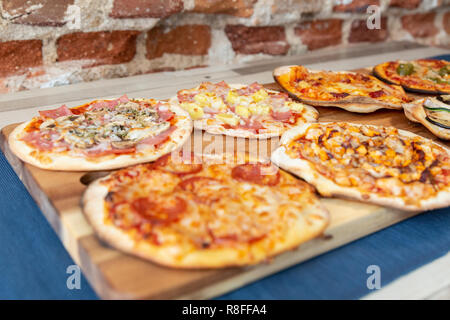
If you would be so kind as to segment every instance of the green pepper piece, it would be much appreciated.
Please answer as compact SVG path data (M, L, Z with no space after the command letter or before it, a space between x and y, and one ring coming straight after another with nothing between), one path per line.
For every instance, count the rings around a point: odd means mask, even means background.
M414 71L414 66L410 63L406 63L404 64L399 64L396 71L397 71L398 74L402 76L406 76L411 75Z
M446 76L446 75L450 74L450 65L447 65L443 67L438 71L438 74L442 77Z

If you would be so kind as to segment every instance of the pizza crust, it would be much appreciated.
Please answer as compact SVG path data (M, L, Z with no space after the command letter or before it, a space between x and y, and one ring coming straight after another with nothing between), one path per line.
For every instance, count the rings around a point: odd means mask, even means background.
M263 132L258 133L254 133L248 130L242 129L227 129L223 127L223 122L212 118L204 119L193 120L193 125L195 129L202 130L212 134L224 135L243 138L256 139L266 139L280 136L287 130L286 126L292 127L304 122L299 119L298 123L293 125L291 124L286 125L281 122L282 121L276 122L280 124L279 128L274 129L259 130ZM316 122L319 116L318 111L314 107L307 105L303 105L306 111L304 115L307 119L308 122ZM239 89L247 85L242 84L227 84L233 89ZM169 100L171 103L178 104L178 97L174 97ZM268 92L278 93L278 91L268 89L264 89Z
M152 161L178 148L184 144L189 137L192 131L192 122L187 112L175 105L170 105L170 110L176 114L179 118L176 124L177 128L170 134L170 141L164 143L162 147L155 150L151 148L145 151L140 155L129 154L115 155L110 155L103 157L96 158L92 160L82 156L77 157L63 154L51 153L46 153L39 159L32 154L37 151L21 140L25 128L29 125L30 121L21 124L14 129L9 136L8 140L9 146L12 152L23 161L43 169L67 171L90 171L115 169L128 166L135 164Z
M419 99L409 104L405 104L404 107L405 114L409 119L413 118L412 122L413 121L421 123L425 127L436 136L442 139L446 140L450 140L450 129L446 129L438 126L426 120L426 115L423 109L423 104L426 99Z
M340 197L398 209L408 211L423 211L450 206L450 191L441 191L434 197L420 201L420 206L406 204L403 199L396 197L383 197L373 193L369 195L369 198L354 187L344 187L337 184L333 181L321 175L309 161L301 159L293 159L286 153L286 149L283 145L306 131L308 124L291 129L284 134L280 142L281 146L272 153L271 161L281 168L296 175L316 187L317 191L323 196L328 197ZM398 129L399 133L406 136L411 137L418 136L410 132ZM361 126L361 125L352 123L352 125Z
M125 252L168 267L191 269L218 268L250 265L266 261L270 258L285 251L295 249L301 244L322 234L329 223L329 213L316 197L316 201L308 201L303 212L295 222L283 236L283 239L265 239L248 244L246 248L237 250L232 247L212 248L194 250L177 245L155 245L149 242L143 241L136 242L129 234L114 226L105 222L104 216L105 204L104 199L108 192L108 187L101 183L108 178L108 176L97 180L88 187L82 198L82 204L83 212L99 238L113 247ZM203 155L204 159L218 160L217 156L211 156Z
M341 108L350 112L361 113L370 113L380 109L386 108L387 109L401 110L403 106L399 105L377 100L369 97L354 97L350 96L338 101L332 101L312 100L306 99L299 97L294 93L285 88L285 87L280 79L280 77L289 73L290 73L290 68L295 66L284 66L277 68L273 71L273 75L274 79L291 97L304 103L309 104L314 106L331 107L337 107ZM312 73L317 72L322 72L324 71L312 70L307 70ZM342 71L337 73L352 73L350 72Z

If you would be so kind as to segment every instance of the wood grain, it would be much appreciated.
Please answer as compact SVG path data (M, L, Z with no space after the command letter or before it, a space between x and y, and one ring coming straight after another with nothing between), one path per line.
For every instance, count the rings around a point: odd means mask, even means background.
M18 175L25 185L75 261L82 269L89 282L100 297L106 299L178 299L182 298L203 299L216 296L340 246L408 218L416 214L340 199L320 199L330 212L331 222L324 236L310 241L293 251L284 253L267 263L252 267L230 268L219 270L179 270L166 268L120 252L99 241L84 217L79 205L81 196L86 187L80 180L86 174L82 172L58 172L43 170L24 163L12 154L8 148L7 137L16 125L11 125L2 129L0 137L0 147ZM437 139L423 126L407 120L402 111L382 110L369 114L355 114L336 108L322 108L318 108L320 115L319 121L347 121L357 123L391 126L410 131L434 140L444 145L449 145ZM196 130L189 143L193 146L195 138L204 142L202 149L209 148L211 143L216 143L220 146L230 146L230 138L205 134ZM238 145L245 147L247 151L253 152L247 139L231 139L233 148ZM274 139L272 144L258 144L256 149L271 151L277 146L278 139ZM278 90L277 84L270 84L266 86Z

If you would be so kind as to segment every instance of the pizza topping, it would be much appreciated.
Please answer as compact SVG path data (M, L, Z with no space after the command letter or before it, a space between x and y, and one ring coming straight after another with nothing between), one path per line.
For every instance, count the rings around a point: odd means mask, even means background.
M62 106L56 109L51 110L39 111L40 116L43 118L49 118L56 119L65 116L72 115L72 113L69 108L65 105L62 105Z
M413 72L414 74L414 68L413 64L409 63L402 63L400 64L399 64L396 70L399 75L404 76L411 75Z
M244 181L258 184L265 185L274 186L278 184L280 178L280 174L278 170L273 166L269 164L265 165L260 163L256 164L245 164L239 165L233 168L231 173L233 178L240 181Z
M426 115L426 119L433 124L434 124L445 129L450 129L450 105L443 102L435 98L428 98L423 102L423 107Z
M187 206L186 201L178 197L168 197L167 195L163 198L159 197L155 194L151 194L148 196L139 198L133 201L131 206L134 211L143 217L146 221L153 225L163 225L172 223L180 219L181 215L185 212Z
M158 169L181 176L197 173L202 170L202 164L197 161L193 154L185 153L181 152L176 156L172 154L168 154L160 158L153 163L153 168Z
M175 115L165 102L157 102L153 100L131 100L125 95L115 100L103 100L70 109L64 105L54 110L40 111L40 118L35 118L25 130L34 134L27 133L23 139L26 142L42 151L52 151L51 145L57 146L64 144L67 148L79 153L93 157L97 157L110 154L134 153L137 146L144 147L150 145L157 146L167 141L170 135L177 127L170 122ZM39 135L35 134L39 130Z
M270 128L270 125L280 121L291 124L295 124L302 118L304 122L309 121L315 121L317 117L309 116L308 111L303 104L292 101L286 93L276 92L267 90L260 84L256 83L237 89L232 88L224 82L216 84L205 82L200 85L197 89L181 90L178 94L178 100L182 108L188 111L193 120L210 119L218 120L225 129L240 129L252 130L257 133L261 130Z
M369 95L372 98L378 98L386 94L385 93L383 90L377 90L379 91L370 92Z
M397 129L391 128L376 127L365 125L358 126L344 123L326 123L328 124L312 125L300 136L286 146L289 156L308 160L316 167L319 172L341 186L358 188L364 192L375 192L384 195L390 195L401 196L411 203L418 200L411 195L418 191L422 193L422 199L431 196L443 188L447 188L450 182L448 178L444 179L435 177L442 177L442 172L450 168L449 158L446 151L442 148L421 137L410 138L399 133Z

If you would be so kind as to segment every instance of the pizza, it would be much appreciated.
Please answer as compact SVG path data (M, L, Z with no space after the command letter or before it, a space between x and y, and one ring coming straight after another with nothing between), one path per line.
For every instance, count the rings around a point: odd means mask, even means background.
M99 238L118 249L165 266L180 268L215 268L256 264L287 250L293 249L308 240L321 235L329 221L328 213L320 203L311 186L272 165L269 161L258 160L237 154L227 160L222 156L200 156L181 151L169 154L152 163L137 165L119 170L90 184L82 199L83 211Z
M423 125L431 132L438 137L445 140L450 140L450 95L444 95L436 97L431 97L419 99L411 103L403 105L406 117L412 121L421 123Z
M329 197L333 196L353 199L384 206L413 211L429 210L450 205L450 158L448 149L418 135L391 127L363 125L342 122L340 123L328 123L306 124L287 131L281 138L280 147L274 151L271 158L274 163L314 185L321 195Z
M194 122L194 128L200 129L213 134L221 134L238 137L251 138L267 138L279 136L288 129L298 124L317 121L318 113L313 107L293 101L286 93L265 89L262 85L255 83L247 86L243 85L228 84L223 81L216 84L205 82L193 89L186 89L179 91L177 96L171 100L189 113Z
M308 70L305 66L284 66L275 69L273 75L276 82L293 97L303 102L314 106L337 107L353 112L364 113L372 112L382 108L401 110L403 103L411 101L401 87L387 84L370 75L360 73L343 71L341 72Z
M9 144L13 153L25 162L44 169L78 171L112 169L154 160L163 155L176 149L184 143L190 135L192 130L192 122L186 112L180 108L167 102L150 99L130 99L125 95L117 99L111 100L96 100L70 109L65 105L53 110L40 111L38 116L16 127L9 137Z
M450 62L442 60L426 59L420 59L422 60L404 61L391 61L380 64L374 67L373 72L375 76L386 82L402 86L405 90L413 92L429 94L450 94Z

